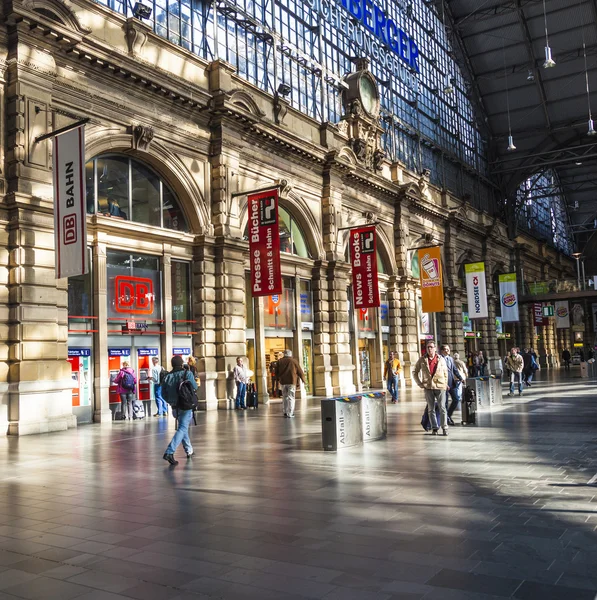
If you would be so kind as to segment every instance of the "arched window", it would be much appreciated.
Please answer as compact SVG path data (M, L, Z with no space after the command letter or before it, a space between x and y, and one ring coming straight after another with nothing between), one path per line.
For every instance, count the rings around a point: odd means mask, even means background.
M300 227L297 222L287 210L280 206L278 212L279 218L280 248L280 252L292 254L304 258L311 258L311 254L305 237ZM248 241L248 223L244 232L244 239Z
M379 252L377 249L377 264L378 274L387 274L387 270ZM350 262L350 258L348 245L347 244L344 255L344 259L346 262Z
M186 220L175 195L158 175L142 163L134 159L116 155L102 155L91 160L86 165L87 212L91 214L97 213L145 224L185 232L189 230Z

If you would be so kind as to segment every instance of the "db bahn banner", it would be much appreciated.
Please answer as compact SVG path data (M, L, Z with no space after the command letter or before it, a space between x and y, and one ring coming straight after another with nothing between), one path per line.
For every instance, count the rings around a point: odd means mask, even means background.
M466 281L469 315L469 319L479 319L488 317L488 312L485 271L484 262L465 264Z
M419 250L421 294L423 313L444 312L444 294L442 276L442 271L440 247L431 247Z
M499 289L501 309L502 322L519 322L519 317L518 296L516 274L514 273L505 274L499 275Z
M570 314L569 305L568 301L556 301L555 305L556 329L566 329L570 328Z
M248 195L248 222L250 249L251 278L252 297L269 296L282 293L282 284L280 260L280 246L278 208L278 193L277 188L269 191Z
M56 278L83 275L88 272L87 234L85 193L84 126L53 137L54 218L55 242L55 268Z
M352 269L353 292L354 304L355 309L362 309L381 306L378 285L378 277L376 243L376 231L374 225L350 230L349 246Z

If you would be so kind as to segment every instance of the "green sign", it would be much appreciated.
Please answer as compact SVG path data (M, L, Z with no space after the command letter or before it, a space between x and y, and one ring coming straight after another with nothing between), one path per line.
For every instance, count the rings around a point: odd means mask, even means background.
M552 305L544 305L543 308L543 316L546 317L553 317L554 315L554 306Z

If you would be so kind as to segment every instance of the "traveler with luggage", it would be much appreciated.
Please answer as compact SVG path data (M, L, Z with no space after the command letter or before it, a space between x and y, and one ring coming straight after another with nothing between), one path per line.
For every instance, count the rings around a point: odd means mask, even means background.
M391 396L391 402L395 404L398 400L400 382L401 364L395 352L391 351L384 365L384 379L386 382L387 389Z
M450 347L444 344L441 348L441 355L444 359L446 363L448 374L448 385L446 399L446 403L448 402L448 398L451 398L451 402L448 408L448 421L450 421L453 413L458 407L460 403L462 385L464 380L456 366L454 360L450 355Z
M514 385L517 381L519 396L522 396L523 384L523 376L522 374L524 366L524 361L522 356L518 352L518 348L512 347L509 355L506 360L506 366L510 373L510 387L509 396L514 396Z
M447 413L445 400L448 383L448 371L446 363L443 357L436 353L435 343L431 341L427 345L427 353L420 358L417 362L413 374L415 381L420 388L425 390L425 395L427 403L428 411L431 422L433 435L437 435L439 427L435 410L436 402L439 407L441 419L441 425L444 436L448 436L448 430Z
M117 392L121 400L121 414L123 420L131 420L134 416L134 411L133 404L135 399L137 380L134 371L130 366L128 361L123 361L122 367L113 382L117 385Z
M168 405L162 397L162 387L161 383L163 367L159 363L159 358L155 355L152 359L151 378L153 383L154 397L157 409L157 413L153 417L159 417L161 416L168 417Z
M568 349L564 349L562 353L562 360L564 364L565 370L570 371L571 354L569 350Z
M165 400L172 408L172 412L177 420L177 429L163 456L164 460L175 466L179 463L174 457L175 451L181 443L189 459L195 454L188 433L188 429L197 405L197 399L196 394L197 384L191 372L183 368L184 362L182 356L176 355L171 359L172 371L163 377L162 392Z
M237 357L235 366L233 372L233 376L236 386L235 410L246 410L246 405L245 401L248 378L247 370L243 363L242 357Z
M279 383L282 387L283 403L284 417L290 418L294 418L295 400L296 387L300 379L304 384L305 380L303 371L298 361L292 357L292 351L286 349L282 358L278 360L278 367L277 371Z

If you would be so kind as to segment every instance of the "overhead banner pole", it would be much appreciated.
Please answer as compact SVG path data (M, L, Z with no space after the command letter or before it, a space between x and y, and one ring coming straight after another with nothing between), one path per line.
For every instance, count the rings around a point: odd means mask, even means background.
M86 201L85 196L85 134L84 127L87 119L37 138L35 143L51 137L53 141L54 224L55 244L55 273L57 279L68 277L84 275L89 272L87 245Z

